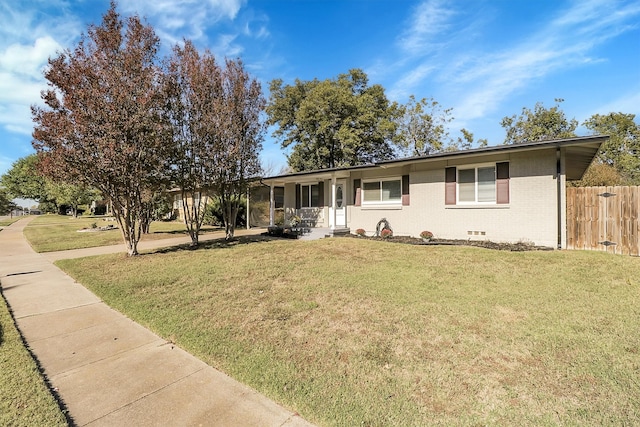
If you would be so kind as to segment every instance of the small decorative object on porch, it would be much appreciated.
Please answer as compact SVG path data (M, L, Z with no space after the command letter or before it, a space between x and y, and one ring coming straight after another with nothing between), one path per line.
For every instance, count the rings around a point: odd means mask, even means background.
M391 229L384 229L380 232L380 236L385 239L392 237L393 233Z
M429 242L433 237L433 233L425 230L420 233L420 236L424 242Z
M301 219L299 216L295 215L294 215L289 218L289 223L292 228L294 228L298 227L301 223Z
M366 233L366 231L364 229L360 228L358 228L355 232L356 235L360 237L365 237Z

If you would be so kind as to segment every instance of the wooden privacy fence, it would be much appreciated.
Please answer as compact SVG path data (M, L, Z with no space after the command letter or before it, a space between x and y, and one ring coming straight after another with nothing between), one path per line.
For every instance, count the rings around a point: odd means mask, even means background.
M613 253L640 256L640 186L618 186L614 187L567 187L567 249L600 250Z

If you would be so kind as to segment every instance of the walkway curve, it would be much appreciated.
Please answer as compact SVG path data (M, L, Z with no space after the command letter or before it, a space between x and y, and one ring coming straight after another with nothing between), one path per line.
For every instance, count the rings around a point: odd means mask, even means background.
M52 264L50 259L60 259L64 255L46 256L34 252L24 238L23 229L31 221L32 217L18 221L0 231L0 284L2 292L10 307L17 325L52 386L66 406L74 423L79 426L311 426L304 419L180 349L107 306L96 296ZM174 245L177 239L170 239L163 244ZM101 253L98 248L81 254ZM154 247L162 246L162 241L156 241Z

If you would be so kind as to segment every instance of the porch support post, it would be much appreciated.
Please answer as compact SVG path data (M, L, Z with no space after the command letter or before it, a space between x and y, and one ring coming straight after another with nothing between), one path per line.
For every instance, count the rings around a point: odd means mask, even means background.
M274 187L274 183L270 184L270 208L269 212L270 218L270 226L274 226L275 216L275 204Z
M250 228L250 187L247 188L246 203L246 229L249 230Z
M337 219L336 212L336 178L334 174L331 179L331 215L332 219L331 224L331 230L335 230L336 228L336 217Z

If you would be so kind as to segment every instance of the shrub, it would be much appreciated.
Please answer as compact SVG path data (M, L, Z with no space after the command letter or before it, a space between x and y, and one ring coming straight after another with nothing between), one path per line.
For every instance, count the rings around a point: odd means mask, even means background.
M224 226L223 217L223 209L218 198L216 197L212 197L207 205L203 223L209 225L220 226ZM238 212L235 227L246 226L246 200L242 199L238 208Z
M292 215L289 219L289 223L291 227L296 227L300 225L302 221L300 217L296 215Z
M364 229L360 228L358 228L355 232L356 235L362 237L364 237L366 235L366 231Z
M424 239L431 239L433 237L433 233L425 230L420 233L420 237Z
M393 233L392 230L388 229L383 229L380 233L380 235L381 237L386 239L392 237Z

